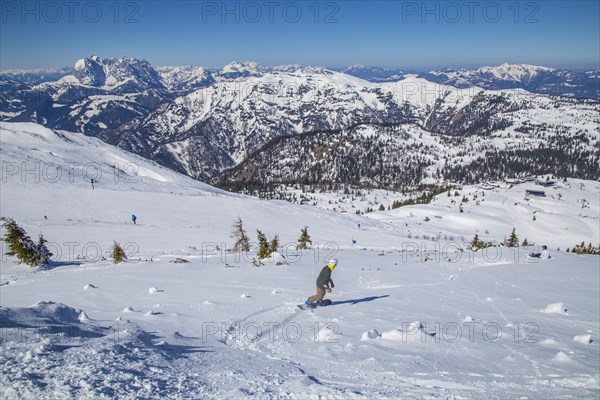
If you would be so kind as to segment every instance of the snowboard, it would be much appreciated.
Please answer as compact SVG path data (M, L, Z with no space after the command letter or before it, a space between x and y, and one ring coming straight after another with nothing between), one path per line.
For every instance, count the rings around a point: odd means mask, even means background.
M332 304L332 301L328 299L318 302L320 301L318 301L307 306L303 304L299 304L298 307L302 310L313 309L318 307L327 306Z

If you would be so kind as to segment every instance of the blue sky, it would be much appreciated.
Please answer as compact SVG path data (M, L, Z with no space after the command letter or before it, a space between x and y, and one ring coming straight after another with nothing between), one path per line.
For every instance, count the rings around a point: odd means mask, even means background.
M272 1L238 2L208 1L76 1L72 7L61 1L2 1L0 21L0 69L71 66L77 59L95 54L102 57L128 56L146 59L154 65L197 65L219 67L233 60L258 62L265 65L296 64L335 67L358 64L419 69L524 63L571 68L600 68L600 1L429 1Z

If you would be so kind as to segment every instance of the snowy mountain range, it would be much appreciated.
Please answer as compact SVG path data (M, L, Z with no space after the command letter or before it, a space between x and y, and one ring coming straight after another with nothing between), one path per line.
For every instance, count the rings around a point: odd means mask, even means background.
M600 74L593 72L582 74L525 65L505 65L469 70L440 71L417 75L389 69L354 66L340 72L324 68L293 65L267 67L251 62L233 62L218 70L195 67L152 67L148 62L131 58L107 59L93 56L77 61L69 73L56 80L34 83L28 75L15 73L4 75L0 103L0 114L5 121L35 121L51 128L80 132L94 136L193 177L225 185L237 182L342 182L396 188L449 178L466 181L532 172L568 173L582 178L597 179L597 155L600 102L591 82L600 83ZM490 165L472 174L463 170L482 156L492 152L499 159L509 156L519 150L521 164L502 171ZM531 92L557 93L568 87L572 97L537 94ZM585 86L590 99L577 99ZM549 158L549 151L559 152Z
M378 67L372 67L361 65L353 65L339 71L371 82L392 82L402 80L407 73L399 69L394 69Z
M491 90L521 88L536 93L556 95L580 98L600 98L600 84L598 80L599 70L579 72L522 64L504 64L494 67L483 67L475 69L450 69L439 71L434 71L421 74L419 76L428 80L461 88L476 86Z

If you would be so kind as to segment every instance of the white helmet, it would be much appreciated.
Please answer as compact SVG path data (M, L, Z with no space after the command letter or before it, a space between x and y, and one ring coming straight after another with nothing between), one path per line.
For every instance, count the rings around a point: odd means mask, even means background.
M336 259L330 259L328 263L328 265L335 266L333 267L337 266L338 260Z

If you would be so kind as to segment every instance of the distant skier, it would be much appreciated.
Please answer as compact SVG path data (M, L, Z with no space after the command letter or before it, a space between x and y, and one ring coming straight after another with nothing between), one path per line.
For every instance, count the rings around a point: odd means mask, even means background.
M325 267L324 266L317 278L316 283L316 294L308 298L304 303L306 306L310 305L315 302L319 303L322 302L327 292L331 292L331 291L334 286L333 280L331 278L331 273L335 268L338 262L337 259L331 259Z
M540 253L530 253L529 256L533 258L544 259L550 259L551 257L548 250L546 245L543 245L542 248L542 252Z
M137 215L132 214L131 218L134 225L136 224L137 217L135 216Z
M93 191L95 188L94 183L95 185L95 180L93 179L90 180Z

